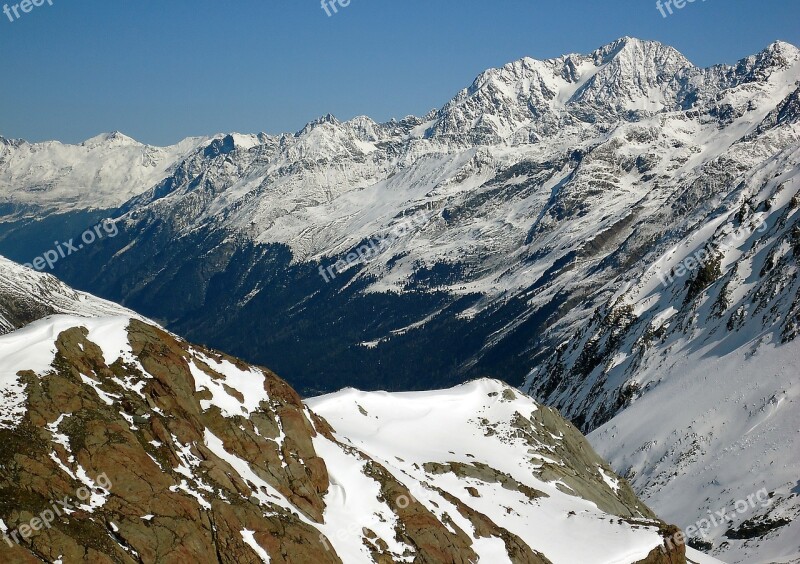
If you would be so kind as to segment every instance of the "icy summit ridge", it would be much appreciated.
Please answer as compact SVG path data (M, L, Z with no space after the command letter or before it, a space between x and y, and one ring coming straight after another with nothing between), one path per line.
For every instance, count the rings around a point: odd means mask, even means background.
M471 86L465 88L444 106L423 117L407 116L401 120L393 119L383 123L377 122L368 116L357 116L347 121L340 121L331 113L316 118L294 133L264 134L233 134L220 133L206 137L188 137L175 145L202 139L218 139L228 135L256 138L262 142L278 139L286 135L300 137L313 131L317 126L328 124L334 128L351 128L355 130L386 129L401 122L414 122L421 123L434 120L459 100L471 95L483 88L489 88L501 84L519 89L525 81L551 74L573 83L580 83L583 75L575 73L581 65L590 62L596 67L601 67L614 63L624 73L636 73L650 67L658 68L662 78L673 77L681 71L732 70L748 61L763 65L790 64L800 59L800 49L792 44L778 39L758 53L744 58L736 65L719 64L703 70L693 64L675 48L660 42L625 36L599 48L588 54L572 53L549 59L538 59L527 56L498 67L485 70L476 77ZM102 144L142 144L121 132L114 131L97 135L78 144L82 146L92 146ZM0 136L0 141L6 143L27 141L8 139ZM48 143L70 144L53 141Z

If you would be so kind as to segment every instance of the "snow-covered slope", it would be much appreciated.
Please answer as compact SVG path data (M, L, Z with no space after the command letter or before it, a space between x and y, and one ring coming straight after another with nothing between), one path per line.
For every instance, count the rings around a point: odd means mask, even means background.
M588 436L593 445L618 471L627 477L643 498L660 515L684 529L712 515L716 521L706 525L706 531L692 533L694 540L703 542L728 563L796 562L799 556L797 540L800 536L800 479L798 472L800 441L800 347L758 343L765 335L747 336L739 334L737 344L711 340L697 347L683 339L672 339L659 363L637 373L637 382L647 390L624 411ZM767 492L751 503L746 502L760 491Z
M205 348L192 346L145 322L125 317L84 318L54 315L0 338L0 457L0 522L5 542L0 543L0 557L5 562L28 562L34 556L46 561L233 562L466 562L547 564L684 562L682 546L665 546L665 539L676 531L662 524L591 449L583 436L557 414L497 381L480 380L451 390L426 394L365 394L350 390L302 404L296 394L274 374ZM54 499L68 501L73 509L32 532L27 523Z
M529 376L532 389L545 393L571 416L587 422L602 422L622 408L621 412L590 435L593 444L657 511L684 527L725 508L732 518L695 537L730 562L768 562L797 560L798 477L800 408L798 404L800 353L797 337L800 296L797 261L800 251L800 162L796 150L766 161L713 212L714 220L698 225L617 283L618 291L585 322L563 320L573 336ZM732 506L765 487L772 502L732 513Z
M663 241L649 257L609 284L599 307L580 306L551 329L564 337L550 356L529 375L529 388L589 428L606 423L590 435L593 443L655 509L684 527L691 524L764 488L774 500L768 507L752 507L695 538L732 563L786 561L799 558L794 519L800 513L796 470L800 461L798 438L800 344L798 340L800 226L800 149L792 145L765 159L745 175L735 187L704 203L707 220L694 222ZM752 137L739 143L740 162L758 149ZM773 131L768 138L777 139L796 134L792 129ZM789 100L774 115L788 115Z
M43 317L55 314L68 314L89 317L101 315L122 315L137 316L133 312L115 304L75 290L62 283L53 276L39 273L23 267L0 256L0 335L6 333Z
M583 450L582 440L575 427L562 427L554 434L558 415L496 380L478 380L449 390L411 393L360 392L352 389L306 401L309 406L334 426L334 437L380 463L435 515L455 517L453 525L469 531L470 523L463 506L484 515L554 563L599 562L621 562L644 559L659 541L657 532L651 529L649 535L628 521L608 517L628 513L615 498L632 499L632 494L603 462ZM330 469L333 487L326 498L328 518L336 525L357 515L368 516L354 527L381 527L381 511L358 468L364 466L363 454L353 454L340 464L349 470ZM506 549L500 539L486 539L473 545L482 562L507 562ZM348 538L339 552L348 555L346 562L366 561L366 549ZM322 454L336 447L321 436L314 444Z

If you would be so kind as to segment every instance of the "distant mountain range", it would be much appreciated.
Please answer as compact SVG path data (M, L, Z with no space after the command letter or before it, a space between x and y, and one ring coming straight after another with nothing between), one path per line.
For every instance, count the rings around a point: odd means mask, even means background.
M503 379L564 412L661 515L684 526L766 486L776 501L693 542L731 562L764 562L797 557L797 428L800 227L798 223L800 152L800 50L780 41L734 65L698 69L672 47L625 37L590 54L540 61L526 58L485 72L438 111L379 124L363 116L343 123L327 115L293 135L224 135L186 141L167 149L147 147L116 133L75 146L0 140L0 253L23 263L108 216L115 219L121 234L94 243L57 264L55 274L70 284L127 306L185 337L275 369L307 397L349 386L395 391L445 388L482 376Z

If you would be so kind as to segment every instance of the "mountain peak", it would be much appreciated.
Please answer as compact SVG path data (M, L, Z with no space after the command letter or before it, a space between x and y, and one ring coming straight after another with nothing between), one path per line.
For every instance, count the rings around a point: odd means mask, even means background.
M525 57L501 67L489 69L478 76L469 88L463 90L443 108L439 122L432 128L433 134L464 138L465 133L474 142L493 144L514 138L534 142L576 121L590 123L600 120L612 122L619 119L634 119L674 107L680 85L676 79L681 70L695 67L680 52L662 43L630 37L623 37L586 55L572 54L553 59L541 60Z
M6 138L2 136L0 136L0 145L11 146L18 146L25 142L24 140L18 139Z
M644 40L637 38L625 36L595 50L591 55L600 64L606 64L619 57L627 55L637 61L651 61L657 64L668 62L675 62L686 67L690 65L689 61L678 51L674 48L654 40Z
M606 49L611 50L621 49L627 46L639 46L649 44L663 45L656 41L645 40L630 36L623 36L601 47L600 50Z
M119 131L113 131L111 132L101 134L88 139L80 144L81 146L88 147L94 147L105 144L117 146L134 145L140 145L142 144Z
M313 130L322 125L329 124L335 126L340 125L339 121L333 114L329 113L325 115L314 120L310 122L299 132L295 135L298 137L308 133Z
M775 55L779 55L791 62L797 61L800 57L800 49L796 46L790 43L781 40L777 40L766 47L761 53L767 53Z

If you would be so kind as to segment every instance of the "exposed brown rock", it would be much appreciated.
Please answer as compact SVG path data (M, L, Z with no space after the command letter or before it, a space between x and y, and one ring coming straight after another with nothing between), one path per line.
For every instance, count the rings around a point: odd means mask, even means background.
M623 517L656 519L655 515L644 503L639 500L626 480L619 477L619 489L615 492L605 482L599 472L600 467L610 476L616 476L613 470L593 449L588 441L574 425L565 419L554 409L545 406L541 406L528 417L518 414L512 423L517 431L517 436L525 439L532 449L553 459L553 463L543 463L537 474L542 480L551 481L560 480L569 487L561 490L565 493L578 496L593 502L604 512ZM541 451L538 446L542 443L548 446L549 451ZM561 436L553 437L551 431L559 430Z
M673 526L664 526L660 531L662 536L665 540L663 545L652 550L645 559L639 561L633 564L686 564L686 552L684 542L677 542L676 535L680 534L679 528Z
M436 490L451 503L457 507L462 516L469 519L475 529L477 536L482 538L497 537L503 540L508 555L513 564L553 564L544 555L534 550L516 535L498 526L487 516L469 507L454 496L440 489Z
M477 560L478 556L471 548L472 542L468 535L451 522L450 526L454 529L453 533L409 492L407 488L398 482L383 466L371 460L366 464L365 473L380 484L382 499L387 502L399 519L397 538L418 549L414 562L429 564L468 564Z
M425 471L432 474L441 474L450 472L461 478L472 478L489 483L498 483L505 489L522 493L530 500L542 497L548 497L546 494L526 485L521 483L508 474L499 471L483 463L478 462L474 462L470 464L454 462L445 464L435 463L428 463L424 464Z
M260 505L252 496L252 490L226 461L220 459L203 444L206 428L220 438L227 449L248 462L253 470L310 516L320 519L328 482L324 462L315 454L311 440L314 429L298 396L268 370L266 386L275 392L256 418L266 430L268 420L281 425L286 438L281 448L273 439L255 433L255 422L242 418L225 419L217 409L203 410L188 365L191 349L164 331L137 321L130 322L130 343L146 374L113 359L105 359L100 348L88 340L86 329L76 328L61 332L56 341L57 354L50 374L23 373L22 378L27 385L28 412L17 430L0 430L0 515L13 534L58 500L74 500L82 482L70 477L61 465L77 475L79 466L92 479L103 473L112 485L104 504L92 511L80 510L53 520L52 526L35 532L19 544L0 543L0 562L54 561L60 556L64 562L148 562L171 563L200 562L260 562L258 557L242 538L241 531L249 529L274 562L341 562L334 551L324 549L319 532L277 505ZM178 472L182 450L187 450L198 462L191 479ZM146 380L142 397L119 383L125 378ZM56 443L47 427L63 416L56 431L68 438L69 449ZM212 507L206 508L180 484L202 495ZM94 387L114 403L109 406Z

